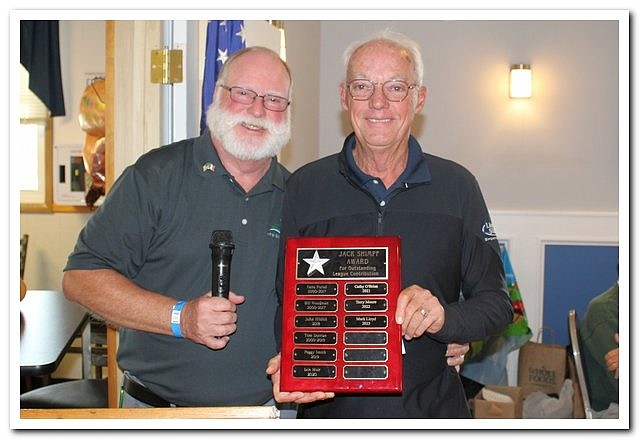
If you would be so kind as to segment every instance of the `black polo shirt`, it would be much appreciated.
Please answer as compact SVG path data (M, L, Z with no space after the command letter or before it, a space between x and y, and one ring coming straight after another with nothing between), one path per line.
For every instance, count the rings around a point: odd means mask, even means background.
M276 313L275 275L285 181L289 173L274 159L266 175L248 194L236 184L220 162L207 131L202 137L182 141L150 151L125 170L109 192L102 205L92 216L82 232L64 270L112 268L144 288L182 300L194 299L211 290L212 271L210 242L212 231L219 229L232 231L235 247L231 267L230 290L247 298L238 308L238 329L224 349L215 351L184 339L121 328L118 362L157 394L169 401L183 406L260 405L272 397L271 383L264 373L268 359L276 353L272 319Z
M446 343L478 340L501 331L511 322L513 312L506 287L503 264L489 214L476 179L468 170L451 161L424 153L416 163L428 170L430 178L413 180L409 178L393 191L383 206L362 186L362 180L349 165L348 157L353 144L352 135L346 139L342 152L317 160L298 169L287 182L283 212L282 239L299 236L320 236L395 235L401 238L402 288L415 284L430 290L443 304L446 320L441 331L403 342L407 353L403 355L403 394L339 394L333 399L304 406L304 417L314 418L450 418L471 417L463 387L456 370L446 364ZM278 294L282 295L284 281L280 269L278 275ZM284 260L284 252L280 251L281 268ZM411 137L410 145L418 145L417 141ZM459 303L461 292L465 300Z

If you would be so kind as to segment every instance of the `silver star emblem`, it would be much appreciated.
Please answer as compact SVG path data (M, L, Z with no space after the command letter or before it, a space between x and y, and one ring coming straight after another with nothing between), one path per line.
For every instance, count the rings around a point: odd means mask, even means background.
M245 44L246 38L245 30L244 25L241 25L240 31L235 34L237 36L241 38L242 44Z
M218 54L217 61L219 61L223 64L226 62L229 57L228 53L228 49L222 50L218 49Z
M309 264L309 267L306 275L310 275L315 270L316 270L324 275L323 265L331 259L327 258L320 258L317 249L312 258L303 258L304 261Z

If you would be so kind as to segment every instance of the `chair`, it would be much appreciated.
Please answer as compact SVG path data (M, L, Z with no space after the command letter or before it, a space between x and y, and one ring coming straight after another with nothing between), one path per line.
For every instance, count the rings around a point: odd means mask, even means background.
M103 379L103 368L108 366L107 345L107 327L106 323L101 317L92 314L87 325L79 336L82 338L81 348L71 347L68 352L76 352L82 354L83 364L83 378Z
M23 234L20 239L20 278L24 280L25 265L26 261L27 249L28 244L29 236L28 234Z
M593 411L591 407L588 388L586 372L580 346L580 339L577 312L572 308L568 313L568 321L571 351L575 365L579 386L579 390L581 395L582 404L585 414L585 418L589 419L593 418Z
M95 373L95 378L84 374L85 378L76 380L72 380L45 386L20 394L20 409L34 409L85 408L114 408L118 406L116 347L117 343L117 330L101 322L106 329L106 348L92 346L91 349L100 348L99 352L89 354L89 358L92 359L93 367L100 371ZM101 372L105 358L108 372L106 378L102 378ZM101 321L93 317L93 328L99 329ZM83 337L83 350L87 340L91 341L91 338ZM100 341L99 334L97 339L93 339L94 343ZM83 365L83 373L86 373L86 367ZM88 325L91 330L91 321ZM104 354L102 349L107 350Z

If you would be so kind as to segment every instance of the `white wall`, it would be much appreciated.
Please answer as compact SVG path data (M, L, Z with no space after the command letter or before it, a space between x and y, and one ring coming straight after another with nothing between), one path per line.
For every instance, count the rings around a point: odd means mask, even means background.
M78 117L81 97L87 84L86 79L98 74L104 74L105 64L105 21L61 21L59 34L61 51L61 67L66 115L53 118L53 145L83 145L85 141L85 132L80 128ZM69 254L72 250L80 230L84 225L90 214L72 214L68 213L36 214L25 213L20 215L20 234L30 234L25 271L25 281L29 289L46 289L61 290L62 270Z
M618 211L618 30L616 21L440 21L323 21L321 25L320 80L320 156L337 152L348 129L339 105L338 85L344 78L342 52L351 41L366 38L377 30L388 27L414 38L421 46L425 67L424 82L429 89L421 126L414 125L424 149L429 152L452 159L468 167L477 177L491 209L509 210L596 211ZM518 62L531 64L533 72L533 97L528 100L511 100L507 94L509 65Z
M287 62L293 75L292 112L292 137L290 143L281 151L280 160L291 171L319 157L319 104L322 91L321 86L320 54L323 49L321 34L321 21L301 21L285 21L285 28L287 51Z

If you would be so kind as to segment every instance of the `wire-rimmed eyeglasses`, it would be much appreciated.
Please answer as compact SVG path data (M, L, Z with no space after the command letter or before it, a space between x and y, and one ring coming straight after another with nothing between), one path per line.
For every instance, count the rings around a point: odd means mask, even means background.
M373 94L376 85L381 85L383 93L387 100L394 102L398 102L402 101L407 97L409 90L415 88L416 84L409 85L404 80L390 80L383 83L375 83L366 79L356 79L346 83L349 92L353 99L361 101L368 100Z
M225 85L219 85L219 87L229 91L231 100L241 104L248 105L252 105L256 98L262 98L264 108L268 110L279 112L284 112L290 103L286 98L276 95L268 94L262 95L258 95L255 91L240 87L229 87Z

